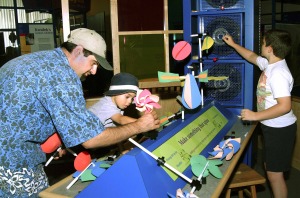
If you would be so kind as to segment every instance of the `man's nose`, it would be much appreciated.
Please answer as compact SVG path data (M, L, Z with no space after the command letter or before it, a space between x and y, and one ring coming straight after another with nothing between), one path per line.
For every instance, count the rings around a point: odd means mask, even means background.
M91 70L90 71L91 74L94 75L96 74L98 65L94 64L96 65L93 65Z

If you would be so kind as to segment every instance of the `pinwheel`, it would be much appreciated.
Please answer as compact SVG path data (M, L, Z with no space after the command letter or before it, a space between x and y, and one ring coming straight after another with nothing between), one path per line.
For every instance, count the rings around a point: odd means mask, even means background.
M158 71L158 76L159 82L163 83L180 81L185 80L183 88L182 99L182 103L185 108L190 109L194 109L198 107L201 103L203 100L203 98L199 90L199 86L195 79L198 78L200 83L201 82L207 82L210 80L224 80L228 78L229 77L223 76L216 76L218 77L212 76L208 76L208 71L206 70L197 75L198 76L193 76L192 74L188 74L185 76L179 76L179 74L174 73L170 73Z
M153 108L160 108L162 107L158 104L159 98L159 97L155 95L152 95L150 91L147 89L143 89L145 90L138 90L135 99L134 97L134 101L136 105L136 109L137 109L142 112L146 111L147 112L151 112Z
M190 193L186 191L182 191L181 189L177 189L176 194L176 196L172 195L173 194L168 193L168 196L172 198L198 198L198 196L197 196L192 193Z
M142 112L144 112L144 111L148 112L152 111L153 108L160 108L162 107L158 104L159 100L159 97L155 95L152 95L150 91L146 89L142 90L138 90L137 92L137 96L134 98L134 102L136 105L136 109L137 109ZM162 116L160 120L161 127L162 126L166 124L172 119L177 116L181 114L181 111L178 111L178 112L168 117L166 116Z
M238 151L240 147L240 143L241 139L240 138L236 138L232 139L230 138L220 142L214 149L214 151L208 153L213 156L211 159L218 159L222 160L225 158L227 161L232 159L233 155Z

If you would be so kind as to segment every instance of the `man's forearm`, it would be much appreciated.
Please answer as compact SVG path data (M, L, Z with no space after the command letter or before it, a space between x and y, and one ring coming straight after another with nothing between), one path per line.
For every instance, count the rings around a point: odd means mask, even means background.
M105 130L98 135L91 139L83 143L82 146L86 148L87 149L109 146L117 143L127 139L135 135L146 131L142 131L142 127L140 127L138 122L134 122L122 126L114 127L110 127Z

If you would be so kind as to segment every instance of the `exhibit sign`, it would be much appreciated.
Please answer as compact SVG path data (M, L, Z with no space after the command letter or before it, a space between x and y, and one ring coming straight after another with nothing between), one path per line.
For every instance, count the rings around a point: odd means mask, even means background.
M227 118L214 106L210 108L194 120L181 130L160 146L153 151L153 154L160 157L164 157L164 160L178 171L183 172L190 164L190 160L191 156L199 154L209 144L228 122ZM175 181L179 176L172 172L167 168L163 167L170 177Z
M54 49L54 40L53 25L51 24L46 24L40 25L42 24L36 25L30 24L29 27L29 32L26 38L26 44L32 45L31 46L31 52L33 52L45 50L50 50Z

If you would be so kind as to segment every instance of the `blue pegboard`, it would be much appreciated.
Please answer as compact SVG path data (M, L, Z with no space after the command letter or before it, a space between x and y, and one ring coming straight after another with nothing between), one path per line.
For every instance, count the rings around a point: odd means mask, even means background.
M221 104L226 107L243 107L244 103L244 93L245 87L244 89L245 75L245 62L241 61L242 62L222 61L216 62L203 62L203 71L208 70L208 76L226 76L229 78L224 80L218 81L210 81L206 83L202 83L203 91L204 89L204 94L205 102L208 103L214 100L218 101Z

